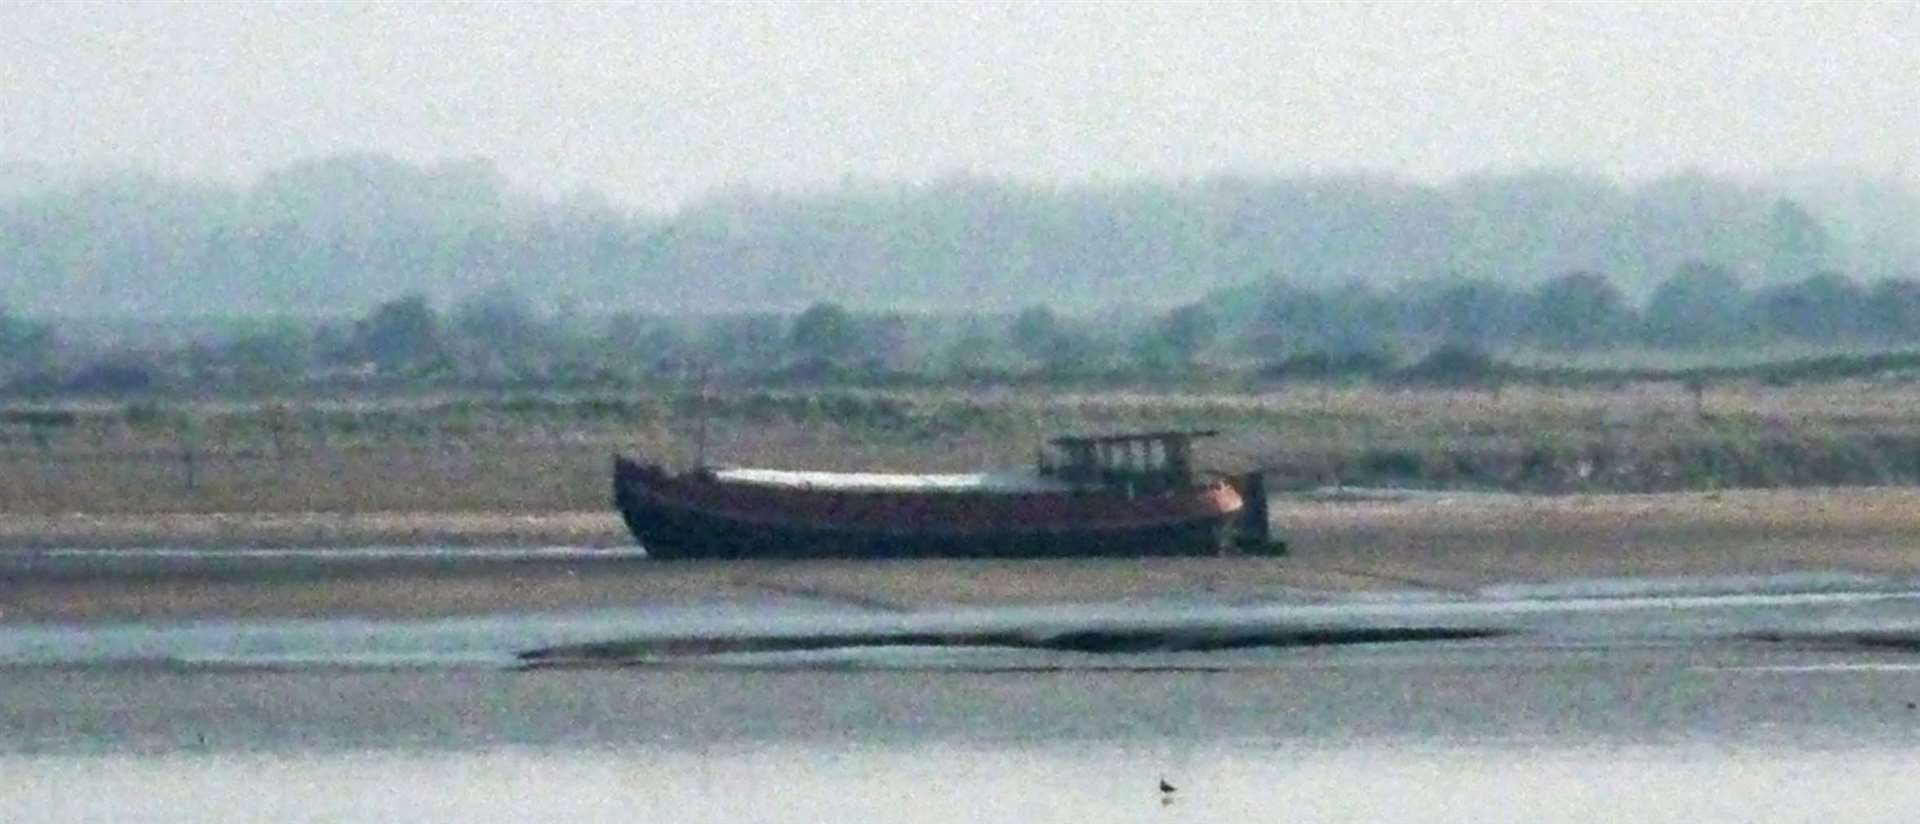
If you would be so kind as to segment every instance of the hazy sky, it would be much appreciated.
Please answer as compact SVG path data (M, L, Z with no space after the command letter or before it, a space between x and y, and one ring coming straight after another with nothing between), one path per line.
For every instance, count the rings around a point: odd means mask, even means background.
M1920 177L1920 3L1510 5L958 4L376 6L264 4L0 5L0 159L85 167L130 167L237 181L305 156L368 149L415 160L490 158L514 181L548 192L592 187L640 206L667 207L724 186L813 187L851 177L922 181L962 173L1044 181L1368 170L1430 178L1551 165L1640 177L1686 168L1746 175L1804 167L1853 167Z

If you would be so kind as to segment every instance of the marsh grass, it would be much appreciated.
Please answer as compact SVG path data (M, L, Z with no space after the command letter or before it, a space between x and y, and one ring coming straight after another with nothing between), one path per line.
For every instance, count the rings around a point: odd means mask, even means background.
M1344 485L1492 489L1538 492L1639 491L1920 482L1920 387L1894 381L1840 381L1783 387L1752 381L1691 388L1670 383L1466 389L1383 385L1306 384L1268 392L1205 393L940 389L797 391L742 390L645 396L577 395L357 398L328 401L88 404L0 407L0 512L191 512L574 511L606 508L609 455L626 451L682 467L691 462L698 417L710 418L709 462L848 470L952 471L1027 466L1047 437L1064 433L1176 427L1219 428L1224 435L1201 444L1202 463L1225 470L1268 469L1273 489Z

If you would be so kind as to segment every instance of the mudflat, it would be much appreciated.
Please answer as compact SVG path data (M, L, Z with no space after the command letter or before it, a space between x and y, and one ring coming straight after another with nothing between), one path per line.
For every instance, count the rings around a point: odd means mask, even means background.
M1173 559L659 562L621 552L475 555L460 547L630 547L631 541L612 512L506 513L225 514L8 516L0 521L0 622L155 620L282 616L419 617L509 611L582 609L793 597L841 602L881 610L910 610L939 605L998 605L1161 598L1207 598L1230 602L1362 591L1415 590L1470 593L1497 585L1570 579L1831 572L1920 578L1920 488L1850 488L1634 495L1535 496L1463 493L1326 492L1273 499L1274 528L1292 545L1287 556ZM332 549L425 545L449 550L425 555L328 557ZM127 567L114 561L154 555L160 548L207 551L176 563ZM253 550L273 547L301 549L262 561ZM93 548L75 557L63 548Z

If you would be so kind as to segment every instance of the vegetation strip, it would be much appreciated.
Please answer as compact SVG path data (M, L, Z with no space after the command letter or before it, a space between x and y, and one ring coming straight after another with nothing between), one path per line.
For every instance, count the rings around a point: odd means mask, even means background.
M1263 648L1289 648L1405 642L1475 640L1509 635L1512 630L1498 628L1437 626L1248 628L1227 626L1168 629L1097 628L1050 632L1045 630L837 633L792 636L680 637L561 646L522 652L521 661L534 665L691 659L724 654L798 652L884 647L1005 648L1096 654L1124 654L1222 651Z

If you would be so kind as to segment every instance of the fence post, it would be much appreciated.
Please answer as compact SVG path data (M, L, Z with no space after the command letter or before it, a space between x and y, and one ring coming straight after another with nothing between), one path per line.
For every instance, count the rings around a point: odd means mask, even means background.
M189 491L197 490L198 434L195 421L190 417L182 418L179 429L180 451L185 489Z
M288 457L288 436L292 421L292 412L280 403L270 403L260 407L259 414L270 437L274 458L284 470Z

